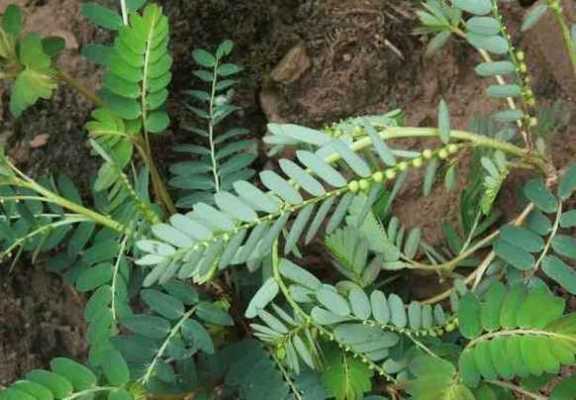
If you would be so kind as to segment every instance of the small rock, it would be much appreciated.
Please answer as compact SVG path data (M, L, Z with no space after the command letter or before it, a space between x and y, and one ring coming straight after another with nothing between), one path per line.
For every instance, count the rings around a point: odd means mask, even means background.
M50 136L49 134L40 134L36 136L35 135L34 139L29 142L30 148L34 149L42 147L46 145Z
M278 65L273 69L270 75L273 81L280 83L290 83L297 80L311 67L312 63L303 44L298 44L289 50L287 54L282 59Z

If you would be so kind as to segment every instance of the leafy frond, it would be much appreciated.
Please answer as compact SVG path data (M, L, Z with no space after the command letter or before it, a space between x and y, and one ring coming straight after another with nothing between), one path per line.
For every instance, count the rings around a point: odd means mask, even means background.
M155 266L144 283L153 284L171 266L172 276L177 275L182 279L193 277L198 283L208 280L217 269L222 269L231 264L255 262L270 253L272 244L279 236L293 214L296 218L288 231L293 244L302 236L307 244L315 237L333 207L339 208L339 202L349 203L349 196L367 192L366 209L373 204L384 183L410 167L418 166L435 158L446 158L460 149L460 145L452 144L434 151L428 150L410 161L403 161L382 170L373 170L357 152L357 146L338 139L329 139L328 143L315 153L304 151L297 152L298 163L286 159L280 160L279 164L288 179L272 171L263 171L260 175L262 185L270 191L265 192L249 182L238 180L234 185L235 194L223 191L214 196L215 207L202 203L197 204L192 212L185 215L175 215L170 218L170 223L153 226L152 231L157 240L140 241L140 248L147 254L137 262L144 266ZM336 162L344 162L356 178L348 179L332 166ZM332 225L338 226L345 214L347 208L341 207L337 215L340 220ZM370 140L383 141L377 133ZM167 250L160 252L156 250L160 244Z
M208 86L207 90L190 90L186 92L192 101L187 107L206 126L188 127L186 129L202 138L200 145L181 145L174 148L178 152L188 154L194 157L194 161L184 161L171 165L172 178L170 184L181 191L182 195L176 204L183 208L191 208L198 202L212 203L214 193L232 190L234 182L241 180L250 180L256 173L250 166L257 156L255 140L247 139L248 130L239 128L220 129L229 116L240 108L231 103L234 87L237 82L236 77L242 69L236 65L224 62L234 47L231 41L224 41L213 54L205 50L195 50L192 55L201 69L193 73Z
M480 299L470 292L461 299L458 308L460 331L464 337L471 339L460 356L459 369L463 380L469 386L476 387L481 379L491 380L499 378L510 379L519 376L540 375L545 372L558 373L560 366L573 363L576 352L576 315L572 314L564 315L565 301L551 294L545 289L526 289L520 285L506 289L501 283L495 283L488 290L485 297Z
M14 81L11 88L10 111L15 117L19 117L25 110L33 105L40 99L50 99L57 86L55 69L53 67L53 59L58 53L61 48L61 38L43 38L35 33L22 34L23 20L22 10L16 5L9 5L4 11L0 27L0 79Z
M574 226L574 211L563 211L563 205L572 195L576 187L576 166L571 166L560 180L557 195L549 190L541 179L534 179L525 184L523 192L526 198L533 203L536 209L528 217L526 226L505 226L494 246L495 253L510 266L521 271L529 271L533 274L540 269L548 277L563 287L572 294L576 294L576 274L571 266L566 263L576 261L576 240L570 235L568 230Z
M107 368L102 378L86 366L66 358L55 358L50 363L51 370L44 370L36 369L28 372L25 377L1 392L0 399L5 400L30 400L91 398L96 395L106 394L108 399L129 400L136 400L135 390L128 386L130 378L127 366L121 359L114 356L115 352L111 352L106 356Z

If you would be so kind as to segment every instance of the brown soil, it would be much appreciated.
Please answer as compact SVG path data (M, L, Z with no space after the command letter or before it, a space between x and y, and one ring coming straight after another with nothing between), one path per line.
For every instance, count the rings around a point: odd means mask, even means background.
M410 33L416 25L413 12L417 2L402 0L238 0L162 0L173 24L173 47L175 59L174 94L169 107L174 116L172 130L155 147L159 154L169 153L169 143L189 140L189 136L178 129L185 119L180 90L193 86L191 49L198 47L213 48L223 39L232 38L237 46L232 61L246 66L245 77L237 94L237 102L245 109L237 120L259 136L264 134L266 120L285 121L320 126L351 115L373 114L403 107L410 125L419 126L436 123L436 108L441 96L449 103L454 127L465 128L471 116L494 111L495 103L487 101L484 92L486 83L477 78L473 69L479 58L461 43L452 43L440 54L427 60L423 56L425 42ZM45 272L43 268L22 264L9 274L4 266L0 272L0 385L12 381L27 369L44 365L54 355L81 356L85 350L82 338L82 299L56 277ZM66 87L59 89L54 101L44 102L30 110L19 122L10 119L5 105L0 110L0 141L8 140L11 154L25 170L36 175L48 170L63 170L85 186L98 161L89 157L82 127L93 107ZM99 80L97 69L79 58L79 48L88 42L105 40L106 34L87 26L80 16L78 0L19 0L30 16L29 29L65 36L68 47L62 60L62 66L94 88ZM569 101L575 84L566 71L563 53L553 53L560 42L556 32L545 21L520 42L528 47L529 68L534 75L536 94L547 104L559 98ZM458 191L448 194L439 186L428 198L421 198L419 176L414 176L401 194L394 211L405 225L422 225L428 242L439 241L441 221L455 220ZM553 154L561 165L573 160L576 153L576 136L572 129L561 133L554 139ZM506 5L513 27L519 24L523 11L516 6ZM32 149L30 142L40 134L49 134L47 145ZM504 208L515 207L513 196L505 196ZM463 174L459 179L460 189L467 183ZM0 0L0 13L8 1Z

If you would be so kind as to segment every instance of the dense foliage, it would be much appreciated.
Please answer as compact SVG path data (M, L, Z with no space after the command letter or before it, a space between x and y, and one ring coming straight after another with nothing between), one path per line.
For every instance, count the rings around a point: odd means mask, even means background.
M153 136L165 132L170 123L166 107L171 79L170 25L160 6L141 0L121 1L120 13L92 2L83 4L83 15L93 24L113 32L113 43L86 45L83 55L103 67L102 89L94 94L57 67L56 59L63 46L62 39L23 33L23 14L16 5L6 8L0 30L0 76L11 83L10 111L17 118L41 99L49 99L60 83L68 83L96 105L86 129L93 154L103 160L89 193L82 193L66 175L31 178L0 152L0 259L15 262L25 253L35 259L49 253L47 265L89 298L85 311L90 352L85 365L65 358L54 358L48 370L34 370L0 393L1 400L128 400L170 394L193 399L418 400L511 399L514 393L542 400L541 387L551 386L550 400L575 399L576 378L563 373L576 363L576 318L560 294L576 295L576 238L576 210L571 208L576 187L576 165L558 170L549 158L547 142L555 124L545 120L532 91L523 52L514 49L495 0L427 0L421 4L419 34L432 36L426 53L438 53L452 36L476 48L482 61L474 71L489 83L485 94L503 103L500 111L470 124L469 132L452 128L448 103L440 101L437 128L406 128L400 109L382 115L353 117L318 130L290 124L270 124L264 141L272 154L292 155L274 160L275 168L256 171L258 145L247 130L232 125L234 87L243 69L227 61L234 44L225 40L215 51L195 50L197 86L186 93L193 122L185 128L194 136L174 149L181 160L171 165L167 186L154 160ZM436 190L455 190L457 173L469 175L459 198L459 225L444 224L445 241L427 244L419 227L404 227L390 207L412 172L422 176L422 197ZM505 222L496 201L509 175L519 168L532 171L521 192L522 212ZM557 0L549 0L534 7L521 28L530 29L545 13L553 13L562 29L567 52L576 70L576 47ZM416 299L402 282L405 277L438 279L436 296ZM312 266L304 255L313 243L331 257L322 269ZM415 149L401 144L414 139L428 139Z

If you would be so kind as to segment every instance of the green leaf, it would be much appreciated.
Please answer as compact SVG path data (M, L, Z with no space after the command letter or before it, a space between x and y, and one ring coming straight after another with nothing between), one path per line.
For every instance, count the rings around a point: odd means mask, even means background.
M303 202L303 199L299 192L285 179L273 171L268 170L260 172L261 183L267 188L283 199L286 202L292 204L299 204Z
M299 185L307 192L316 197L324 195L326 192L323 186L312 176L298 165L292 161L287 159L281 159L279 162L280 167L285 174Z
M504 110L506 111L501 111L494 114L494 118L496 121L506 123L515 122L522 119L524 117L524 113L522 111L518 110Z
M19 117L27 108L35 104L40 99L50 99L53 91L58 86L53 81L52 77L36 71L32 69L26 69L18 75L14 83L10 100L10 111L15 117Z
M23 23L23 15L22 11L20 7L14 4L11 4L6 7L2 16L2 29L7 33L11 35L15 38L19 36L21 32Z
M466 25L469 31L476 34L485 35L489 36L492 35L496 35L500 32L501 28L500 22L494 18L490 17L474 17L466 20Z
M576 271L557 257L553 256L545 256L542 261L542 270L548 277L556 282L573 295L576 295Z
M346 185L347 181L339 172L314 153L302 150L296 152L299 161L322 179L332 186L338 188Z
M148 0L126 0L126 5L128 10L131 11L136 11L140 9L146 2Z
M123 326L124 326L134 333L154 339L162 339L167 336L171 329L171 325L166 319L151 315L145 315L134 315L121 321Z
M551 242L552 247L556 253L562 256L567 258L576 259L576 239L567 235L558 234L554 237Z
M544 183L542 179L533 179L528 182L524 187L523 191L524 195L528 198L528 200L534 203L536 207L546 213L551 213L556 211L558 207L558 200L548 189Z
M574 395L576 392L576 376L573 375L563 379L563 380L555 386L550 394L549 400L574 400Z
M506 295L506 287L500 282L494 282L488 289L485 296L485 299L481 306L481 322L484 330L493 331L500 327L500 321L501 311L505 295Z
M322 282L312 274L303 268L297 265L286 259L282 259L280 262L280 271L281 275L291 281L299 284L312 290L317 290L322 286Z
M71 382L76 391L83 391L95 387L97 384L97 378L93 372L83 365L66 358L55 358L50 363L51 369L56 373L64 377Z
M44 386L35 382L30 381L26 380L20 380L9 387L22 393L24 393L18 397L14 400L53 400L54 396L50 390ZM33 397L26 398L23 394L28 394ZM6 392L0 393L0 399L1 397ZM10 399L10 397L7 398Z
M106 378L109 383L115 386L120 386L126 384L130 381L130 372L128 367L120 352L114 350L110 350L103 357L101 366L104 374Z
M260 310L265 308L270 302L272 302L277 295L279 291L279 287L277 283L273 278L269 278L259 289L253 297L248 306L245 313L245 318L255 318Z
M109 263L103 263L87 269L81 273L76 282L76 286L79 291L84 292L88 291L93 290L112 280L113 270L113 266Z
M108 64L108 60L113 52L114 51L112 47L99 44L91 43L84 46L81 51L82 56L92 62L96 64L105 66Z
M521 96L522 92L522 88L520 86L513 84L500 85L500 84L489 85L487 92L488 96L495 98L510 98L517 97Z
M154 133L161 133L167 129L170 123L169 117L167 113L163 111L154 111L147 116L146 123L146 128L149 132Z
M108 8L102 6L94 2L87 2L82 4L81 9L81 14L85 17L91 22L96 25L103 28L111 30L116 30L120 29L123 25L122 17L116 12Z
M108 400L134 400L133 396L125 389L119 388L121 389L116 389L109 392L107 399Z
M11 387L7 389L6 389L1 392L0 393L0 400L39 400L27 393L16 389L17 388Z
M490 13L492 10L492 0L454 0L453 2L454 6L472 14L477 15L484 15Z
M234 43L230 40L224 40L218 47L216 51L216 56L221 59L222 58L227 56L230 55L234 47Z
M545 15L548 9L548 5L545 3L541 3L532 8L526 15L524 18L521 28L522 31L526 31L530 29L537 24L540 19Z
M203 49L197 49L192 52L193 59L194 57L195 62L201 66L208 68L212 68L216 65L217 61L215 57L210 53L207 51Z
M213 354L215 350L214 344L210 335L208 331L198 322L192 319L184 321L182 325L182 333L184 337L188 340L193 342L197 347L203 351L208 354Z
M346 299L339 294L333 289L326 287L322 287L317 290L315 294L320 304L321 304L334 314L344 317L350 315L350 308Z
M198 317L202 319L206 322L213 324L225 326L233 326L234 322L228 313L227 313L220 307L216 305L211 303L203 302L198 305L196 313Z
M516 67L512 62L508 61L498 61L496 62L487 62L479 64L475 69L476 73L480 76L484 77L488 77L498 75L505 75L510 74L516 71Z
M466 37L469 43L473 46L479 49L487 51L498 55L502 55L506 54L509 50L509 45L507 41L502 37L497 35L487 36L477 34L473 33L467 33Z
M391 314L390 319L392 324L399 328L405 328L408 323L407 315L405 306L402 300L398 295L394 294L390 294L388 300L389 309Z
M481 307L480 303L475 295L471 293L466 293L460 300L458 304L458 318L460 331L464 337L471 339L475 338L482 332L481 313Z
M74 389L71 383L66 379L58 374L48 371L35 369L29 372L25 375L26 379L39 384L49 389L57 400L68 396L73 393Z
M372 309L372 313L375 320L383 324L387 324L390 320L390 314L391 314L388 302L383 292L376 290L371 293L370 300Z
M184 306L182 302L176 298L154 289L146 289L141 291L141 298L151 309L164 317L171 320L174 320L182 317L184 313Z
M372 389L371 379L374 373L361 360L350 357L345 353L336 348L332 348L325 353L326 359L325 368L322 373L322 381L323 385L331 396L335 397L336 400L361 400L364 394Z
M522 249L503 240L498 240L494 246L494 250L497 255L505 261L514 267L520 270L529 270L534 266L535 262L535 258L529 253Z
M452 35L452 32L448 31L443 31L436 34L428 43L426 48L425 57L429 57L436 53L439 50L444 47Z
M573 193L576 188L576 164L569 167L567 171L562 176L559 183L558 192L559 197L563 200L567 200Z
M61 51L65 49L66 43L64 39L60 37L53 36L51 37L47 37L42 39L42 46L45 54L51 57L57 56Z
M520 227L510 225L506 225L501 230L501 238L511 244L531 253L537 252L543 250L545 244L542 237L527 229Z
M349 294L349 300L352 311L354 315L358 318L362 320L366 320L370 317L371 313L371 306L370 301L368 297L364 291L358 288L353 288Z
M447 103L442 99L440 102L438 109L438 129L440 138L444 144L450 142L450 132L451 128L449 111Z
M571 211L564 212L561 217L560 220L560 227L565 228L571 228L576 226L576 210L569 210Z

